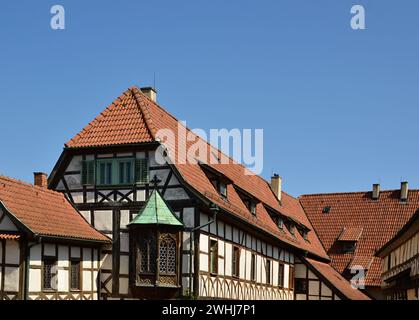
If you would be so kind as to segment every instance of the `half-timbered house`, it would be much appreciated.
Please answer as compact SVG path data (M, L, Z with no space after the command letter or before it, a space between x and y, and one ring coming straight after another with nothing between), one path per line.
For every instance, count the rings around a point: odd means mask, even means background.
M384 244L397 234L419 209L419 190L409 190L407 182L401 182L401 189L381 191L379 184L374 184L372 191L324 194L303 195L299 199L305 211L331 259L331 265L345 278L349 280L354 279L357 285L364 286L363 291L373 298L378 299L385 299L387 294L383 290L381 278L382 268L382 259L375 254ZM400 261L391 260L391 268L395 267ZM393 253L391 257L397 257Z
M156 91L151 88L139 89L134 87L127 90L80 132L65 144L65 148L49 178L49 187L65 194L91 225L112 239L112 245L101 250L101 299L159 298L293 299L307 280L307 276L313 272L321 289L297 297L311 299L366 299L364 295L351 287L347 280L335 276L326 253L298 200L282 191L280 178L274 175L270 184L259 176L249 173L246 168L227 157L228 163L221 161L225 155L209 145L156 103ZM192 148L195 142L206 148L204 153L194 152L195 161L180 162L177 155ZM331 275L333 279L328 281L326 277Z
M100 272L100 248L108 243L109 239L90 226L65 197L60 193L46 189L46 175L36 174L37 187L0 175L0 300L26 299L30 300L47 299L51 300L66 299L91 300L97 299L99 294L98 280Z
M419 209L399 232L375 254L382 259L381 268L381 284L384 294L386 300L419 300Z

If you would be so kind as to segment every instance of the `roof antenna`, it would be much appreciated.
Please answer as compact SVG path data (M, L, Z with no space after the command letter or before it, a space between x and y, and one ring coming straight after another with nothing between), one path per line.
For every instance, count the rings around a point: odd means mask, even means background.
M154 73L153 88L156 89L156 72L154 72Z

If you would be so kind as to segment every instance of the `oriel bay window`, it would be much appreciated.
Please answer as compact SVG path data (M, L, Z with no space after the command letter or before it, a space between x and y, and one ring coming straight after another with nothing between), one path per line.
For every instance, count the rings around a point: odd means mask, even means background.
M148 159L120 158L112 158L110 159L101 159L85 161L82 161L81 179L83 185L111 186L114 185L131 185L135 183L140 184L148 183L149 177Z
M132 286L141 287L179 288L180 270L179 264L180 258L180 240L183 224L168 206L158 191L154 190L136 218L129 224L131 249L132 254L131 261L130 282Z

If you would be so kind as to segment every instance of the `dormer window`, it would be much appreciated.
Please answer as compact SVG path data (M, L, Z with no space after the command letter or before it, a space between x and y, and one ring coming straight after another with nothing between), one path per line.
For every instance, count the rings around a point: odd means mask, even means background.
M308 241L308 234L307 230L303 229L298 230L300 231L300 233L304 240Z
M341 241L341 245L342 253L354 253L356 248L356 242L354 241Z
M213 179L215 180L211 180L212 183L214 187L220 195L222 197L226 199L227 199L227 185L226 183L219 180Z
M294 236L295 234L295 225L291 223L288 224L288 229L290 233L290 234Z
M249 211L252 215L256 215L256 202L250 199L244 199L243 202Z
M222 198L227 199L228 196L227 191L227 186L233 182L221 172L212 167L207 164L203 163L199 163L204 172L214 187Z
M277 224L280 229L283 230L284 226L284 222L282 218L280 217L278 217L277 220Z
M219 182L219 186L218 191L222 197L227 198L227 184L223 182Z
M250 201L249 210L253 215L256 215L256 203L252 201Z

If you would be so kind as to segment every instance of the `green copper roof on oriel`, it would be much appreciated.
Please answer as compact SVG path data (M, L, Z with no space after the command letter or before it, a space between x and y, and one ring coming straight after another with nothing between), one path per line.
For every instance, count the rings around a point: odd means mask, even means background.
M168 206L160 194L157 190L153 190L145 205L138 214L129 225L146 225L155 224L162 225L183 226L183 224L176 216L173 212Z

